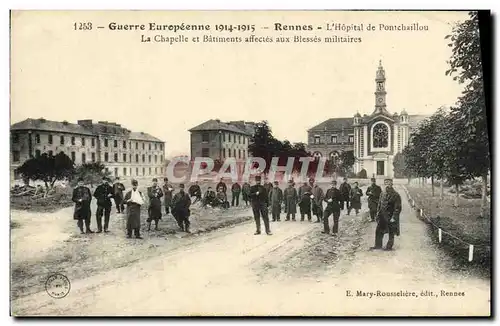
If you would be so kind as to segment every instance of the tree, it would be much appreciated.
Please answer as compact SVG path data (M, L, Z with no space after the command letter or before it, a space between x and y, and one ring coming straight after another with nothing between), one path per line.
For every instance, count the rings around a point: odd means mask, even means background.
M456 140L463 149L461 161L462 167L458 172L465 171L473 176L482 178L482 188L481 216L487 216L487 198L488 174L491 168L488 131L486 115L486 108L483 79L481 48L477 11L469 12L469 19L456 25L452 30L452 34L444 37L451 40L448 46L452 48L452 55L449 61L450 69L446 71L446 75L454 76L452 78L465 86L462 95L459 99L456 107L452 108L452 120L460 130L460 136Z
M366 179L368 178L367 173L368 172L364 169L362 169L358 172L357 177L358 178L362 179Z
M95 162L93 163L85 163L77 167L75 172L75 176L79 178L79 176L83 178L85 183L91 185L91 187L100 182L104 176L108 177L112 174L110 172L105 170L105 165L99 162Z
M351 171L352 167L355 163L356 159L354 155L354 151L343 151L340 155L339 169L344 175Z
M69 179L74 174L75 170L73 161L65 154L62 152L55 156L44 153L38 157L32 158L24 162L21 166L16 169L17 173L21 174L24 178L28 178L35 181L38 180L43 181L47 189L53 188L56 181L60 180Z
M410 178L410 176L407 172L405 160L405 154L401 153L398 152L394 157L393 161L394 173L395 178L402 178L406 177Z

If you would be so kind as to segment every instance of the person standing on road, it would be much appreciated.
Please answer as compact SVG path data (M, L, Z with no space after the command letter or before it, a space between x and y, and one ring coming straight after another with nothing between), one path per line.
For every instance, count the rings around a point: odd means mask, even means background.
M318 186L317 183L315 185L315 180L311 178L309 181L310 185L312 188L312 193L311 197L312 201L312 212L317 218L316 224L322 221L323 215L323 208L322 204L324 197L324 193L321 187Z
M260 218L262 217L266 231L267 235L272 235L270 228L268 213L269 197L267 192L263 185L261 185L261 177L256 175L255 180L256 184L251 187L250 192L250 196L252 207L254 217L256 225L256 230L255 235L261 234L261 225Z
M304 183L299 189L298 195L299 199L299 205L301 217L301 221L304 221L305 214L310 222L312 218L311 215L311 200L310 196L312 195L312 189L305 181Z
M172 213L180 225L181 230L190 233L190 220L189 222L191 200L189 195L184 191L184 184L179 184L179 192L174 195L172 202Z
M363 194L362 190L358 187L358 183L356 182L355 181L353 188L351 189L350 196L350 206L348 209L348 216L352 208L353 209L355 210L355 214L358 215L359 211L361 208L361 198Z
M283 192L279 187L279 182L275 180L274 185L269 194L269 199L272 215L272 220L275 221L280 221L281 206L283 199Z
M97 200L97 206L96 217L98 229L97 233L101 233L103 230L102 219L103 214L104 216L104 233L110 232L108 230L110 217L111 207L112 207L111 198L114 196L113 189L110 184L110 179L104 176L102 184L97 187L94 193L94 196Z
M340 215L341 207L341 201L342 199L340 191L336 188L337 184L337 180L333 180L331 184L331 188L327 190L324 201L327 202L327 205L324 212L323 223L324 221L324 229L323 233L329 234L330 230L329 229L329 216L333 214L333 220L332 235L337 235L338 231L338 224Z
M339 189L341 193L342 198L341 207L342 210L345 209L347 210L347 215L349 215L350 211L350 197L351 187L347 182L347 178L344 178L342 184L341 184Z
M195 201L191 204L195 204L197 202L202 200L202 192L200 187L198 181L195 181L195 184L191 185L188 190L188 194L192 197L195 197Z
M239 199L241 191L241 187L239 183L237 182L236 182L232 185L231 189L232 195L232 199L231 206L239 206Z
M158 185L158 181L157 178L153 178L152 182L153 182L152 186L147 188L147 192L149 200L148 217L147 221L148 225L148 231L150 231L151 226L151 222L154 221L155 223L155 230L158 230L158 224L161 219L162 215L162 210L161 199L164 195L161 189Z
M273 184L270 182L269 181L267 177L265 179L264 187L266 190L267 194L269 194L273 188ZM269 201L268 204L269 205L270 205Z
M386 190L381 193L377 216L377 224L375 238L375 246L371 247L370 250L382 249L383 238L384 234L388 233L389 237L386 245L385 250L392 250L394 243L394 237L400 235L400 224L401 202L401 198L399 194L393 187L393 179L386 179L384 182Z
M127 232L127 238L132 238L132 232L134 232L135 237L138 239L142 239L140 232L141 221L140 217L141 213L141 207L144 203L144 199L142 193L138 189L138 180L132 180L132 189L125 194L124 201L127 206L127 222L126 226Z
M378 205L380 199L380 195L382 191L381 187L376 184L376 180L377 179L373 178L371 180L372 184L368 187L366 191L366 195L368 196L368 204L370 215L371 221L374 222L376 216Z
M124 189L125 191L125 186L120 182L120 178L116 176L113 186L114 199L116 208L117 209L117 213L124 213L123 194Z
M81 234L88 233L95 233L90 229L91 217L91 206L92 195L90 189L84 185L84 179L80 177L78 181L77 187L73 191L72 200L75 204L74 215L74 219L77 220L77 225L81 232ZM85 233L83 227L83 223L85 223Z
M216 186L216 190L217 194L221 189L226 195L227 191L227 185L223 182L223 178L221 178L219 183Z
M242 198L244 202L245 200L245 205L248 206L249 204L249 200L250 200L249 196L250 192L250 188L251 188L249 183L248 182L244 182L242 189Z
M298 196L297 191L294 187L294 183L293 180L289 180L291 181L288 181L288 187L284 190L284 194L283 194L285 206L286 216L286 221L290 221L290 214L292 217L292 221L296 221L297 204Z
M172 202L173 193L174 189L171 183L170 184L168 178L164 178L163 192L164 196L164 203L166 215L168 215L170 213L170 209Z

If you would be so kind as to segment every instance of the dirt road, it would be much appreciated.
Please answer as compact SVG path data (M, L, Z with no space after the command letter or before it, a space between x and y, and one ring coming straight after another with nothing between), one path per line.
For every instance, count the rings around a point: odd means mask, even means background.
M182 247L154 258L71 282L71 292L63 299L53 299L44 291L12 301L12 312L16 315L113 315L118 316L139 315L351 315L489 315L490 282L470 276L449 272L446 268L446 259L433 247L425 231L425 226L416 217L404 200L402 219L402 236L396 239L395 250L391 252L366 250L372 244L375 225L366 221L366 214L341 217L341 232L338 238L321 234L322 225L305 222L272 222L273 236L255 235L253 223L246 223L192 239ZM378 290L380 295L389 291L416 292L416 297L397 297L377 296ZM442 296L442 292L463 292L465 296ZM432 291L433 295L425 297L423 291ZM363 292L367 296L357 296Z

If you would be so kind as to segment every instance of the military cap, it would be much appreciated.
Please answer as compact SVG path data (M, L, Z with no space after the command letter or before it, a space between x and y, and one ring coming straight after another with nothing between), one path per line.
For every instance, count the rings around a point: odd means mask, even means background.
M78 182L83 181L84 181L83 177L79 177L77 180Z
M274 184L277 185L280 183L278 181L274 181Z
M184 184L179 184L179 188L184 189L185 185L184 187Z
M131 181L131 182L133 186L137 186L138 185L138 181L134 179Z
M157 178L153 178L152 180L153 182L157 182L158 181Z
M374 182L377 180L375 178L371 178L371 181Z
M261 181L262 177L260 176L255 176L255 181Z
M167 180L168 182L168 178L164 178L165 183Z

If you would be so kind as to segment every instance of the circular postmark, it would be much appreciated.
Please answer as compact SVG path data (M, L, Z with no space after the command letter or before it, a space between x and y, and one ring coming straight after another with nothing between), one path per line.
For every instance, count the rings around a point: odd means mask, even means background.
M60 273L56 273L49 276L45 284L45 288L47 293L52 297L58 299L66 297L70 291L71 287L71 284L68 278L64 275Z

